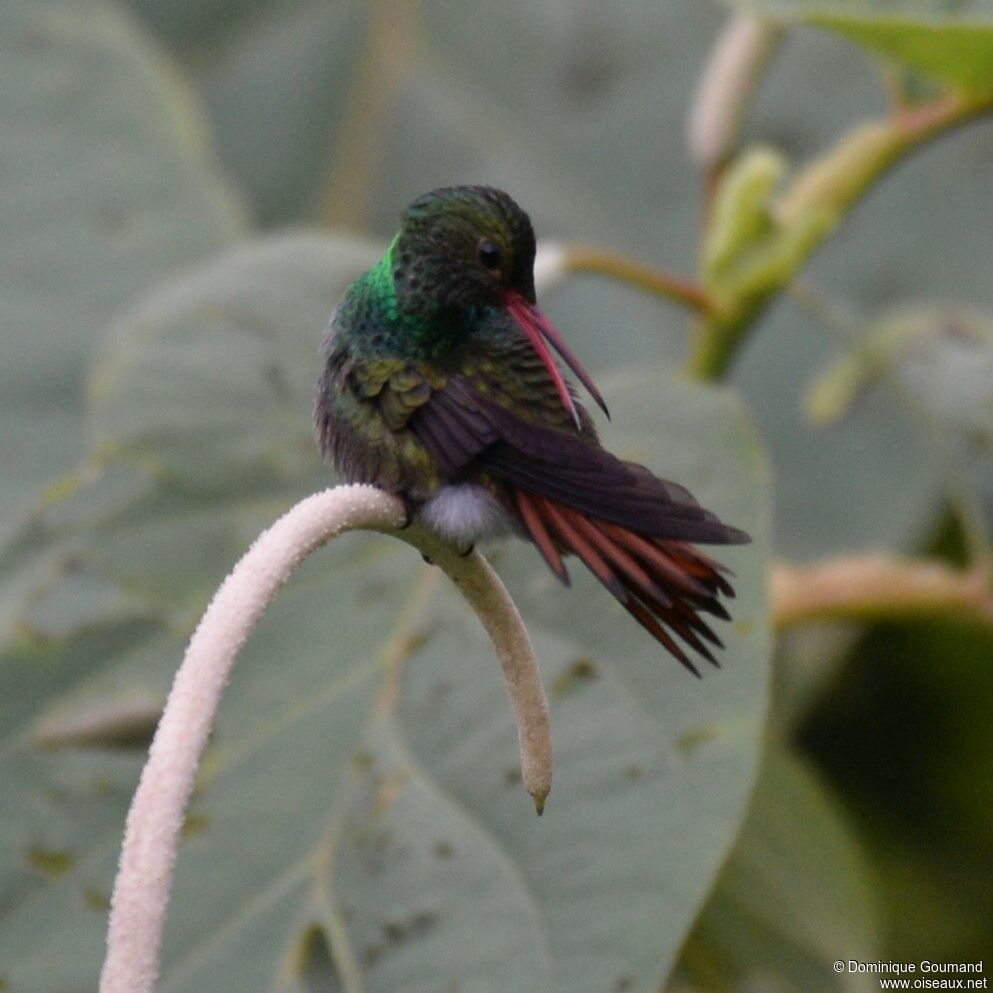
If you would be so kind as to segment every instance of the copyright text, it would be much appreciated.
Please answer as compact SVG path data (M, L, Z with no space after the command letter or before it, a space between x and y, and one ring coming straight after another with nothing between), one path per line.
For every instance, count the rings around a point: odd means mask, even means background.
M984 962L940 962L924 959L915 962L836 960L833 967L836 973L871 973L880 975L879 983L881 989L906 990L988 990L988 981L984 974Z

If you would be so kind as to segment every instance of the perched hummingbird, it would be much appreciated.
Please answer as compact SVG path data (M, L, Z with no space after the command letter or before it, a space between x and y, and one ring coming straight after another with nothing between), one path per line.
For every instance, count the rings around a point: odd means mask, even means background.
M717 595L734 596L723 567L689 543L745 543L751 539L701 507L683 486L656 478L647 468L615 458L600 445L592 420L577 400L552 354L553 347L606 414L606 407L597 387L536 304L533 271L536 243L529 217L506 193L489 187L461 186L434 190L411 202L383 259L351 286L333 316L325 342L326 366L317 388L314 421L322 450L346 481L373 484L404 499L409 521L418 518L444 538L469 549L477 541L510 534L530 539L563 584L570 582L562 557L575 553L630 614L690 671L700 674L674 636L716 665L708 644L722 646L699 613L730 619Z

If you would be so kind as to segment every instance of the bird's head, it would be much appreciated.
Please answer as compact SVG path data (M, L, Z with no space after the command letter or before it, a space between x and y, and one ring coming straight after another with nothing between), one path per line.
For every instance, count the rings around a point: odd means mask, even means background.
M535 238L528 215L504 192L484 186L461 186L436 189L416 199L404 212L401 230L392 254L394 284L399 304L408 313L429 316L461 309L501 305L508 294L516 294L533 305L535 299L533 273Z
M392 275L398 305L409 315L433 321L480 307L504 307L513 317L546 366L564 404L579 425L579 417L567 386L548 346L553 346L606 412L603 400L590 378L549 321L536 306L533 269L536 249L534 232L528 215L505 192L486 186L457 186L435 189L412 202L404 212L401 230L392 249Z

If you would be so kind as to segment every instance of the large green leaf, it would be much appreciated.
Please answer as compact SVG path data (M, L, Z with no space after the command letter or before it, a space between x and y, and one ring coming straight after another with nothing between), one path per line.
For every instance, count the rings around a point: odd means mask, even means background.
M82 410L83 365L119 308L156 281L229 243L238 226L237 211L204 153L192 102L157 54L113 5L98 0L5 2L0 43L0 129L4 135L0 159L5 193L0 204L0 319L4 358L0 371L0 418L4 464L0 480L0 548L8 544L45 484L80 461L85 449Z
M759 987L802 993L853 993L879 989L877 976L848 971L848 961L864 962L879 959L877 928L866 861L837 807L802 761L782 746L773 746L766 753L751 807L737 843L683 951L680 970L698 987L713 993ZM839 973L834 964L840 960L846 965Z
M63 645L23 646L0 654L0 682L4 707L0 711L0 752L5 803L0 828L0 904L4 909L4 932L7 922L6 913L16 908L21 915L66 874L78 869L63 895L72 909L98 903L90 927L102 928L109 880L91 874L84 864L93 848L110 849L109 839L118 832L142 758L119 734L100 731L125 728L120 718L144 715L147 741L148 717L164 698L166 672L157 679L150 678L147 661L163 649L177 653L183 644L145 622L128 622L94 628ZM68 742L109 745L106 752L87 747L51 752L46 749ZM0 955L0 979L7 981L8 954ZM76 914L74 930L86 930L86 914ZM55 989L34 978L24 989Z
M767 473L752 430L727 392L690 385L658 366L603 377L614 420L604 433L610 446L690 486L701 500L754 535L754 545L721 553L737 573L734 623L723 627L723 669L698 682L682 672L594 581L577 573L572 589L559 587L533 550L522 544L500 550L497 562L531 629L550 693L557 765L555 786L544 818L537 820L517 776L516 735L498 666L475 618L440 576L391 539L351 536L309 562L264 618L229 686L183 845L165 948L163 990L302 990L305 978L337 989L359 977L368 991L653 989L662 982L735 837L756 771L767 689L769 636L766 618ZM99 443L112 466L139 460L153 485L99 514L100 484L61 521L80 530L77 566L191 618L191 588L204 604L210 583L236 559L256 531L321 474L307 416L322 326L341 281L363 263L363 247L309 236L249 246L156 298L125 321L95 385ZM113 870L118 832L103 825L100 839L58 841L75 859L60 875L17 890L0 939L0 957L12 988L59 989L91 984L101 953L100 917L78 907L81 884L105 894ZM126 672L93 673L94 686L157 692L179 657L177 648L155 633ZM56 682L22 718L49 735L73 708ZM41 756L29 736L20 738L43 784L85 750L69 736L60 749ZM15 821L14 852L32 845L30 826Z
M131 0L130 5L142 18L157 37L184 57L194 58L217 45L259 16L272 4L264 0L174 0L166 4L153 0Z
M993 93L993 4L988 0L960 0L952 4L939 0L771 0L724 0L732 5L764 17L789 23L805 23L828 28L932 76L974 92Z

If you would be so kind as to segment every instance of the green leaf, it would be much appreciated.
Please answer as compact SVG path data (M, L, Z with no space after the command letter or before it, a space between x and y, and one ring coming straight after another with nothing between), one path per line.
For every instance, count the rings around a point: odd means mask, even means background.
M106 703L113 692L121 702L127 690L134 699L164 691L168 683L146 678L148 650L134 645L160 646L163 634L146 623L127 623L97 627L62 645L25 645L0 654L0 685L4 706L0 711L0 775L6 800L0 835L0 902L7 911L16 907L21 915L57 882L63 887L67 917L78 931L89 916L81 911L87 887L109 896L109 877L92 875L85 867L94 847L110 852L109 839L119 831L142 759L141 751L117 745L101 752L85 747L48 751L56 744L57 732L88 711L92 716L94 703ZM104 914L92 914L93 935L104 926ZM9 982L8 955L4 951L0 977ZM58 988L33 978L26 988ZM180 646L174 639L167 650L177 652Z
M767 148L755 148L746 152L728 169L715 198L713 218L704 241L702 266L704 285L727 314L720 317L733 323L739 314L752 311L789 282L815 245L820 242L836 221L832 210L818 205L800 213L785 224L775 214L774 191L787 166L780 156Z
M0 418L5 469L0 476L0 548L8 544L35 504L43 486L81 461L86 446L82 405L84 364L116 311L156 281L229 243L238 229L238 213L204 153L192 102L159 56L113 5L96 0L30 0L5 4L0 44L0 128L4 136L0 160L5 191L0 206L0 311L4 356L0 374Z
M977 93L993 93L993 4L988 0L966 0L952 4L934 0L811 0L724 0L734 6L763 17L787 23L805 23L833 30L868 48L878 51L904 64L955 86Z
M917 419L922 429L943 435L954 447L993 446L993 324L988 315L964 308L915 306L895 308L868 324L859 342L842 358L828 367L813 383L806 397L807 412L816 423L832 424L846 416L865 391L880 380L887 384Z
M222 41L225 36L237 31L272 4L262 0L174 0L166 5L153 0L130 0L128 5L140 16L157 38L184 57L195 58Z
M609 446L689 486L704 503L754 535L754 545L720 552L737 574L733 624L721 626L723 667L698 683L678 668L591 578L576 573L571 589L560 587L531 547L503 547L495 558L529 625L550 691L557 765L555 785L544 817L538 820L519 781L516 734L499 668L477 620L439 574L391 538L350 536L308 562L264 617L232 679L205 764L180 858L164 952L163 991L300 989L305 980L340 988L360 976L365 990L587 990L656 988L664 978L736 835L757 766L767 691L769 639L764 568L767 545L767 470L755 436L732 397L648 366L602 379L615 419L604 432ZM229 568L259 529L323 474L309 438L310 391L319 371L318 344L332 299L363 262L363 246L307 236L248 245L152 302L121 325L122 343L95 381L100 443L112 465L140 459L155 479L154 490L102 517L95 494L80 505L79 565L186 611L195 589L201 609L219 572ZM113 870L119 823L61 874L18 893L0 938L0 958L11 986L92 986L103 948L96 926L82 929L74 902L83 883L106 890ZM129 668L131 682L153 690L178 662L179 650L160 639L145 640L144 661ZM45 732L94 699L89 691L66 699L55 685L40 704ZM67 746L40 758L53 776L79 748ZM286 391L271 391L273 360ZM21 849L33 839L20 828Z
M867 880L867 864L840 812L814 776L797 757L781 746L772 746L764 757L762 770L741 835L683 951L680 970L696 987L717 993L757 987L812 993L878 990L877 976L848 972L847 961L869 962L880 958L874 909ZM838 960L846 964L842 972L833 967Z
M379 256L382 248L361 240L289 234L233 251L206 269L153 295L118 321L91 377L92 438L108 468L47 511L41 520L55 533L76 533L75 567L102 582L110 576L132 597L156 605L180 624L192 624L208 595L256 534L290 503L329 483L329 473L318 457L309 414L320 361L320 344L331 309L346 286ZM177 533L189 539L177 544Z
M255 243L148 298L118 321L91 376L92 436L99 453L126 450L190 488L204 493L229 484L234 476L261 475L282 480L318 478L313 434L307 413L319 366L321 341L333 306L350 282L376 261L384 246L357 239L290 234Z
M390 10L376 18L377 5L357 3L320 4L305 0L214 0L162 4L154 0L130 0L130 6L170 49L198 89L210 118L212 140L222 161L247 194L257 219L266 226L320 216L324 186L343 145L352 141L363 145L363 134L347 130L353 102L356 118L375 116L377 105L355 94L356 75L367 53L367 37L377 22L391 22ZM375 77L385 83L393 77L379 65ZM392 5L392 13L405 20L401 3Z

